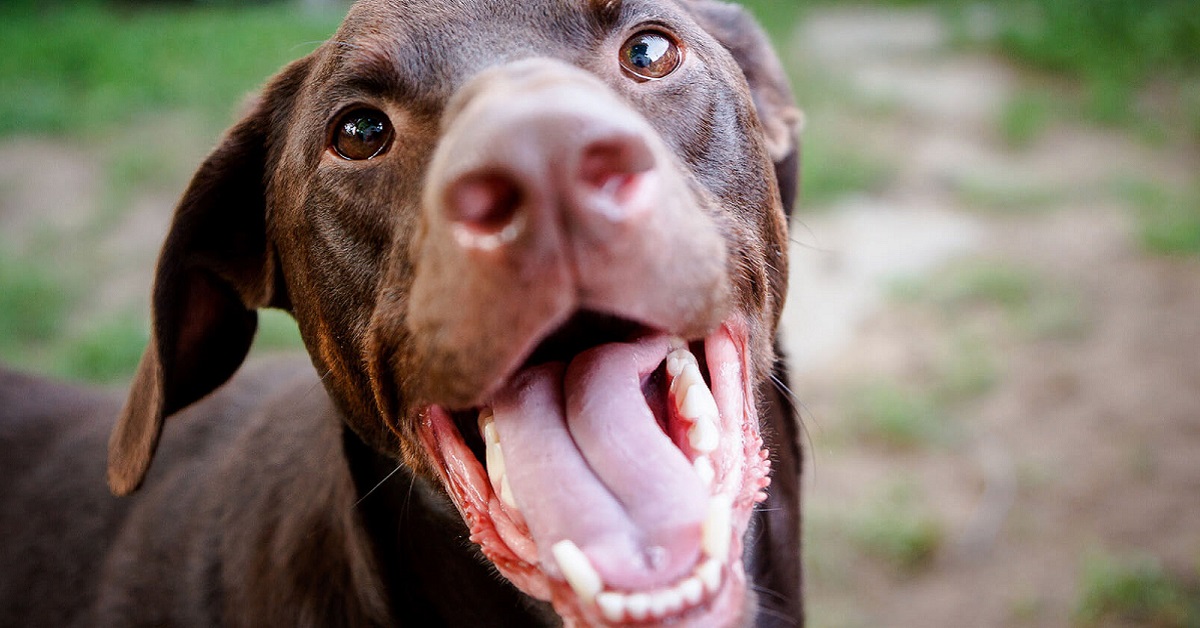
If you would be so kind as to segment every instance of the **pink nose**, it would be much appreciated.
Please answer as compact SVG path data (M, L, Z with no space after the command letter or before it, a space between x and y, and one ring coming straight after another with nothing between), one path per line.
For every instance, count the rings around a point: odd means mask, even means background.
M634 223L648 208L643 195L653 183L655 160L645 140L639 134L594 112L554 111L528 110L525 115L511 116L473 147L475 154L486 156L447 183L442 198L445 218L453 224L460 244L466 247L496 248L510 243L525 232L553 225L574 237L605 238L613 228Z

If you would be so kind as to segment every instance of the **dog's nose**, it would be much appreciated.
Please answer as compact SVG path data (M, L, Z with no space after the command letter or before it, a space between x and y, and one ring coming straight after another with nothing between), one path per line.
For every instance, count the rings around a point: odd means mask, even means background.
M525 111L498 112L496 123L472 140L476 163L446 182L444 192L439 195L446 220L452 222L458 243L467 248L495 249L512 242L528 230L554 225L572 237L588 240L605 239L647 211L646 195L653 193L655 158L641 133L602 112L551 106L545 107L519 107Z

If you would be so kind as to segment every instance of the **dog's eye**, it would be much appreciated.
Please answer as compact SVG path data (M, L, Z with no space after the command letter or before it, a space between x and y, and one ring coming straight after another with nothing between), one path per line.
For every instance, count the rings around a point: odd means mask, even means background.
M387 150L393 137L393 129L390 121L384 113L376 109L363 108L353 110L341 116L336 123L331 140L331 145L337 154L348 160L366 160L379 156Z
M623 44L620 54L620 63L625 70L639 79L648 80L660 79L670 74L681 64L683 56L679 46L673 38L659 31L643 31L631 37Z

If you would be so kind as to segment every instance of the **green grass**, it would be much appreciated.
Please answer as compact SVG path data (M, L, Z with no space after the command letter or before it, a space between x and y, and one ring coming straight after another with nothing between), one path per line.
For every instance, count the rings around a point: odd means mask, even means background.
M847 391L842 405L845 409L849 428L854 436L897 449L910 449L932 443L944 442L948 433L946 419L936 400L927 391L887 381L871 381L851 386Z
M1025 0L998 5L1002 22L997 39L998 48L1012 58L1029 65L1082 79L1087 91L1087 111L1093 119L1104 122L1123 122L1133 115L1137 90L1150 79L1160 75L1194 74L1200 67L1200 14L1193 0Z
M1007 146L1014 149L1025 149L1031 147L1045 132L1049 126L1055 112L1057 96L1041 90L1021 90L1006 102L999 115L997 125L1001 137Z
M67 339L53 348L54 362L51 367L53 373L70 378L102 383L122 382L132 375L149 340L148 324L139 317L130 314L99 322L101 323Z
M995 181L977 177L959 179L952 183L954 193L968 208L981 213L1001 215L1027 215L1046 211L1056 206L1064 197L1064 193L1049 187L1013 180Z
M0 136L18 134L40 135L89 132L118 125L138 125L147 121L149 112L170 109L196 110L218 125L227 122L239 102L286 62L306 54L333 31L342 15L312 14L293 7L156 7L135 11L85 1L36 7L19 4L0 7L0 41L5 41L5 54L0 57Z
M898 572L908 574L919 571L931 563L944 540L945 534L943 527L918 498L915 487L907 483L897 483L889 488L869 505L851 521L849 529L851 540L868 556L881 561Z
M50 270L47 265L15 257L0 251L0 359L18 361L35 351L39 345L54 340L62 330L66 321L71 299L64 289L65 278Z
M1158 561L1150 557L1120 558L1104 555L1091 556L1085 561L1079 594L1073 617L1075 624L1081 626L1114 625L1133 625L1160 628L1193 628L1200 625L1200 591L1190 590L1167 574Z
M1135 208L1140 243L1144 251L1159 255L1200 255L1200 184L1194 184L1190 189L1176 190L1144 181L1130 181L1120 185L1120 192Z

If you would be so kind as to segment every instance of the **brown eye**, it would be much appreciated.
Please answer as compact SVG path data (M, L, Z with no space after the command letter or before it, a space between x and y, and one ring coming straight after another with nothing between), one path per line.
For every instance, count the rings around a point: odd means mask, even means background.
M333 131L331 145L338 155L349 160L367 160L383 154L390 146L393 136L393 127L385 114L377 109L362 108L350 111L339 118Z
M620 54L620 63L625 70L638 78L649 80L660 79L670 74L681 64L683 56L679 46L674 39L664 33L656 31L643 31L633 36L623 44Z

